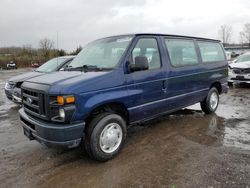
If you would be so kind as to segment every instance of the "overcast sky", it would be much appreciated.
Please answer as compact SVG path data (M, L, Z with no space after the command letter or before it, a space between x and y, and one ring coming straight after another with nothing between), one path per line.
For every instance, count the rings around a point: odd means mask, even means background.
M250 0L152 0L57 0L0 0L0 47L5 46L21 46L31 44L34 48L38 47L39 40L46 37L52 40L56 43L58 31L59 35L59 47L68 51L74 50L79 45L83 45L92 40L102 37L118 34L141 32L154 32L170 34L178 34L214 38L218 38L218 29L222 24L232 25L233 29L233 41L237 42L239 37L239 33L245 23L250 22Z

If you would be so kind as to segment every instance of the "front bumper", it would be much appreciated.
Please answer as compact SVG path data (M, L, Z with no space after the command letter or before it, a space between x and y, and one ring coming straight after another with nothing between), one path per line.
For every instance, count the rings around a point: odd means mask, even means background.
M24 133L30 140L36 140L41 143L48 146L55 147L59 146L63 147L72 148L79 146L84 135L85 122L76 123L72 124L59 124L46 122L32 117L30 116L26 113L25 112L23 108L22 107L19 111L21 122L22 120Z
M247 75L230 75L228 79L228 82L233 83L250 83L250 78L249 74Z

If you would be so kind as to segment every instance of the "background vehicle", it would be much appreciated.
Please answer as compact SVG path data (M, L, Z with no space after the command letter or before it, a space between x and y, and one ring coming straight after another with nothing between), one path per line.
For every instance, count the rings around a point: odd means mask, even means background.
M31 63L31 67L34 68L38 68L40 66L39 63Z
M6 68L7 70L12 69L17 69L17 68L16 64L12 61L11 62L6 64Z
M236 83L250 83L250 51L239 56L237 60L229 65L229 75L228 82L229 84Z
M6 82L5 87L5 93L8 99L9 99L16 103L21 104L21 86L24 81L28 79L48 73L54 72L63 69L72 61L75 56L64 56L60 57L54 58L45 63L37 69L31 72L23 74L13 77Z
M216 40L172 35L150 34L137 34L135 35L124 35L105 38L89 43L68 66L67 71L62 71L36 77L25 81L22 86L23 108L19 110L21 120L23 124L24 134L32 140L34 139L48 146L65 146L69 148L77 147L82 142L85 146L87 153L96 160L107 161L119 153L125 141L127 132L127 126L143 122L166 113L172 112L199 102L202 110L208 114L215 112L219 103L219 95L227 91L228 63L221 43Z

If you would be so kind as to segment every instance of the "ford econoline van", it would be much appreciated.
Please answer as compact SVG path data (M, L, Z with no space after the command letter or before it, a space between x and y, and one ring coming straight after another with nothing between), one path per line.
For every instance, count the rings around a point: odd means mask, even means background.
M228 65L223 47L220 41L202 38L159 34L135 34L114 36L97 40L86 45L83 49L68 66L67 70L36 77L25 81L22 85L22 94L23 108L19 111L25 135L32 140L34 139L48 146L65 146L69 148L77 147L82 143L85 147L88 154L95 159L101 161L107 161L116 155L122 148L126 137L128 126L144 122L164 114L172 112L199 102L202 110L207 114L215 112L219 104L219 95L227 92Z

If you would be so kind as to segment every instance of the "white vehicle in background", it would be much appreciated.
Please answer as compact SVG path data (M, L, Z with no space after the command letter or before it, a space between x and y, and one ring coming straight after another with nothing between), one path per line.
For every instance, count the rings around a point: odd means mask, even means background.
M230 64L229 67L229 71L228 82L229 84L238 83L250 83L250 51L239 56L235 62Z
M10 62L6 64L6 68L7 70L12 69L17 69L17 68L16 64L12 61L10 61Z

